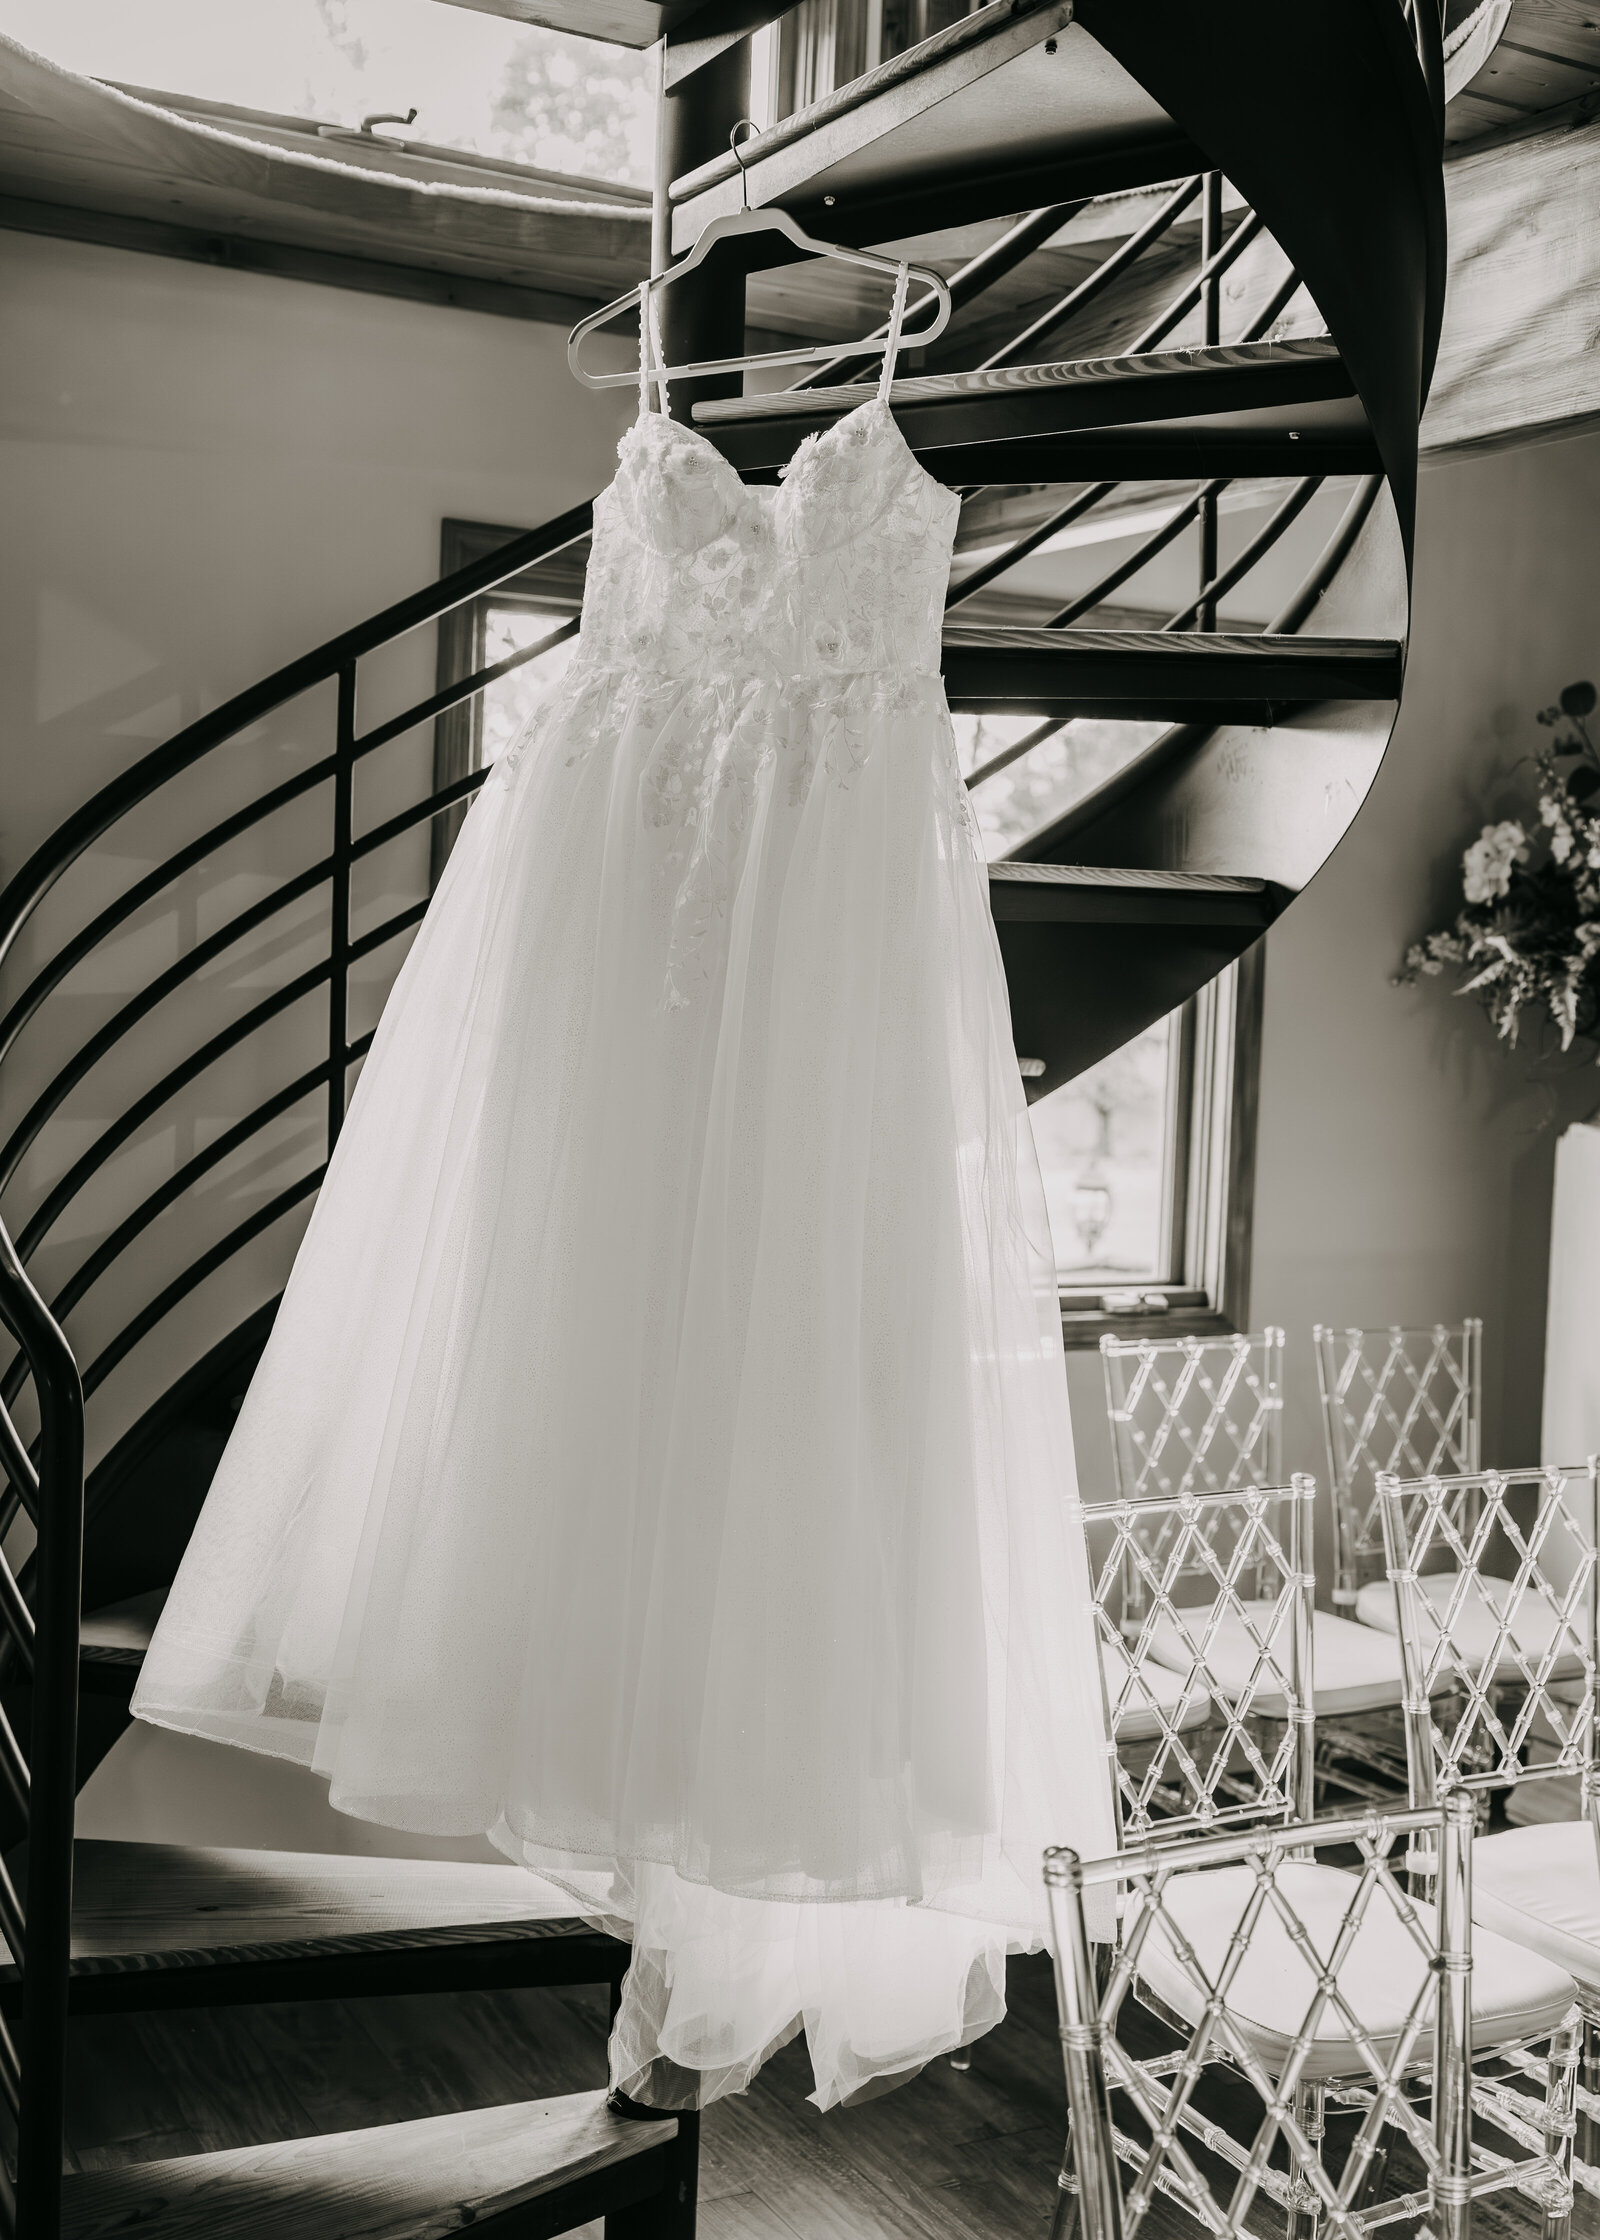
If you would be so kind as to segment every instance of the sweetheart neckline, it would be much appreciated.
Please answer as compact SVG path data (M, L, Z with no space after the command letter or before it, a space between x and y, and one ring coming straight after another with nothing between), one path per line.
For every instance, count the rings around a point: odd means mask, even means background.
M741 496L756 500L783 497L789 486L787 478L803 456L816 456L837 432L871 411L882 411L907 461L925 474L885 400L871 395L823 428L802 438L786 464L779 469L780 480L772 485L746 484L706 432L690 423L681 422L655 409L639 414L624 434L631 437L652 422L664 423L662 431L690 437L732 480Z

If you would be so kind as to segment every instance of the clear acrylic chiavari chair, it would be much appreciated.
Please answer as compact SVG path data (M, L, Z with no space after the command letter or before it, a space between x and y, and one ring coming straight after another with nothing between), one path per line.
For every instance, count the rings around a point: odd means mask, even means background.
M1594 1459L1583 1465L1378 1481L1379 1506L1406 1670L1407 1740L1412 1802L1425 1806L1450 1793L1476 1798L1480 1806L1513 1792L1529 1823L1480 1835L1474 1847L1473 1910L1479 1923L1568 1969L1577 1983L1582 2045L1574 2178L1587 2194L1600 2198L1600 1657L1600 1570L1595 1551L1600 1488Z
M1310 1810L1312 1751L1312 1616L1309 1554L1315 1482L1302 1477L1283 1487L1127 1501L1084 1508L1083 1517L1113 1751L1119 1838L1125 1842L1211 1830L1249 1819L1297 1817Z
M1313 1329L1325 1444L1334 1509L1336 1573L1332 1597L1336 1610L1392 1631L1395 1622L1384 1572L1384 1548L1377 1481L1382 1472L1404 1479L1476 1472L1480 1465L1482 1323L1471 1318L1458 1325L1341 1330L1318 1324Z
M1421 2220L1436 2240L1468 2240L1474 2198L1513 2185L1541 2209L1547 2235L1560 2231L1571 2202L1567 2109L1573 2069L1572 1980L1562 1968L1474 1928L1468 1903L1473 1820L1468 1798L1433 1807L1268 1827L1130 1851L1089 1864L1067 1849L1045 1855L1070 2125L1052 2240L1132 2240L1156 2202L1175 2205L1223 2240L1260 2233L1262 2207L1276 2204L1291 2240L1312 2240L1322 2227L1354 2240L1384 2223ZM1545 2104L1496 2109L1509 2154L1491 2145L1473 2064L1511 2061L1542 2041L1555 2045L1555 2087ZM1406 1845L1421 1837L1441 1863L1436 1905L1411 1897L1402 1882ZM1096 1965L1085 1898L1109 1883L1119 1895L1117 1945ZM1383 2198L1396 2142L1411 2162L1411 2191ZM1340 2156L1327 2139L1329 2107L1353 2118ZM1354 1867L1319 1862L1312 1847L1341 1846Z
M1272 1326L1262 1331L1212 1339L1101 1338L1117 1494L1126 1503L1279 1484L1282 1478L1284 1333ZM1404 1752L1398 1723L1401 1683L1398 1647L1339 1615L1314 1609L1319 1747L1317 1774L1320 1801L1396 1801L1404 1792ZM1121 1592L1124 1634L1135 1634L1143 1616L1144 1583L1130 1562ZM1158 1536L1160 1522L1152 1518L1145 1531ZM1308 1530L1305 1567L1310 1568L1312 1543Z

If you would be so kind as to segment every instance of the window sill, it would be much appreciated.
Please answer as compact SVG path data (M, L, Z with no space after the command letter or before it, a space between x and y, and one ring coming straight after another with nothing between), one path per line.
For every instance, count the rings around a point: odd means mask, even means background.
M1109 1334L1125 1338L1146 1335L1158 1340L1188 1337L1215 1337L1235 1334L1239 1326L1223 1312L1202 1303L1176 1302L1164 1311L1109 1314L1097 1308L1082 1308L1064 1299L1061 1311L1063 1342L1067 1350L1084 1350L1097 1347L1102 1336Z

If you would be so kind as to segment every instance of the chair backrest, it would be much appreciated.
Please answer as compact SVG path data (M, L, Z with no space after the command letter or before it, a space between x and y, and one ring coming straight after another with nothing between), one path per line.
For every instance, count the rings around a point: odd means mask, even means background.
M1278 1485L1283 1482L1283 1330L1271 1326L1262 1332L1209 1339L1101 1338L1100 1345L1112 1441L1116 1494L1124 1503ZM1141 1615L1139 1577L1131 1569L1124 1583L1125 1615L1134 1623Z
M1471 1927L1466 1875L1472 1837L1471 1799L1462 1796L1441 1809L1396 1811L1165 1846L1086 1864L1071 1850L1050 1850L1045 1860L1070 2126L1061 2184L1078 2192L1083 2240L1120 2240L1135 2232L1158 2193L1180 2204L1215 2235L1244 2237L1261 2193L1288 2214L1290 2231L1329 2227L1345 2240L1367 2240L1357 2204L1386 2125L1403 2131L1434 2188L1447 2199L1470 2178ZM1329 2079L1329 2041L1354 2051L1350 2083L1367 2105L1337 2181L1324 2170L1306 2089ZM1233 2108L1226 2130L1197 2112L1192 2101L1203 2064L1225 2058L1260 2104L1260 2122ZM1155 2006L1184 2042L1157 2061L1141 2060L1121 2042L1117 2024L1137 1978L1141 2003ZM1087 1936L1084 1892L1110 1882L1124 1893L1120 1939L1109 1968L1098 1977ZM1416 1904L1401 1885L1406 1841L1420 1833L1439 1845L1445 1864L1437 1909ZM1310 1862L1312 1843L1353 1846L1360 1864L1345 1877ZM1404 2081L1426 2066L1437 2079L1431 2121ZM1134 2138L1114 2121L1111 2092L1122 2093L1148 2137ZM1286 2143L1290 2168L1273 2167L1278 2140ZM1232 2175L1223 2194L1210 2174L1220 2165Z
M1310 1812L1312 1796L1314 1674L1312 1668L1314 1479L1299 1475L1288 1486L1086 1506L1083 1515L1116 1775L1114 1783L1122 1841L1171 1836L1262 1819L1289 1820Z
M1100 1345L1111 1429L1117 1497L1125 1501L1275 1485L1282 1482L1283 1330L1270 1327L1261 1332L1208 1339L1101 1338Z
M1384 1552L1376 1481L1381 1472L1404 1478L1476 1473L1480 1466L1482 1323L1471 1318L1458 1325L1364 1330L1315 1326L1313 1331L1329 1478L1334 1504L1336 1573L1333 1597L1336 1608L1353 1605L1362 1586L1382 1575Z
M1377 1482L1388 1566L1396 1597L1403 1667L1408 1763L1412 1803L1423 1806L1456 1788L1495 1788L1549 1776L1580 1775L1589 1808L1595 1795L1597 1622L1600 1618L1600 1566L1596 1558L1597 1472L1593 1457L1587 1464L1403 1480L1384 1472Z

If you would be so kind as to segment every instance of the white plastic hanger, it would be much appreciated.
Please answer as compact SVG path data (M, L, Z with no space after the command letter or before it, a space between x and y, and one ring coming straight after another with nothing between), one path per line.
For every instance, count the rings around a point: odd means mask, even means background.
M698 267L719 243L765 232L777 234L803 253L879 272L893 282L904 268L931 291L913 307L913 315L933 299L937 309L927 328L903 334L902 347L915 348L932 342L947 326L953 309L947 284L937 273L866 251L847 248L812 237L787 212L774 206L751 210L747 204L741 211L711 220L684 258L578 322L568 336L568 361L575 378L592 389L634 385L639 377L633 372L591 373L580 364L580 347L587 335L630 310L643 308L647 297L653 298ZM881 333L860 339L660 368L665 378L680 379L760 368L818 364L853 356L881 355L885 342ZM744 179L745 161L737 135L750 120L741 120L730 139Z

